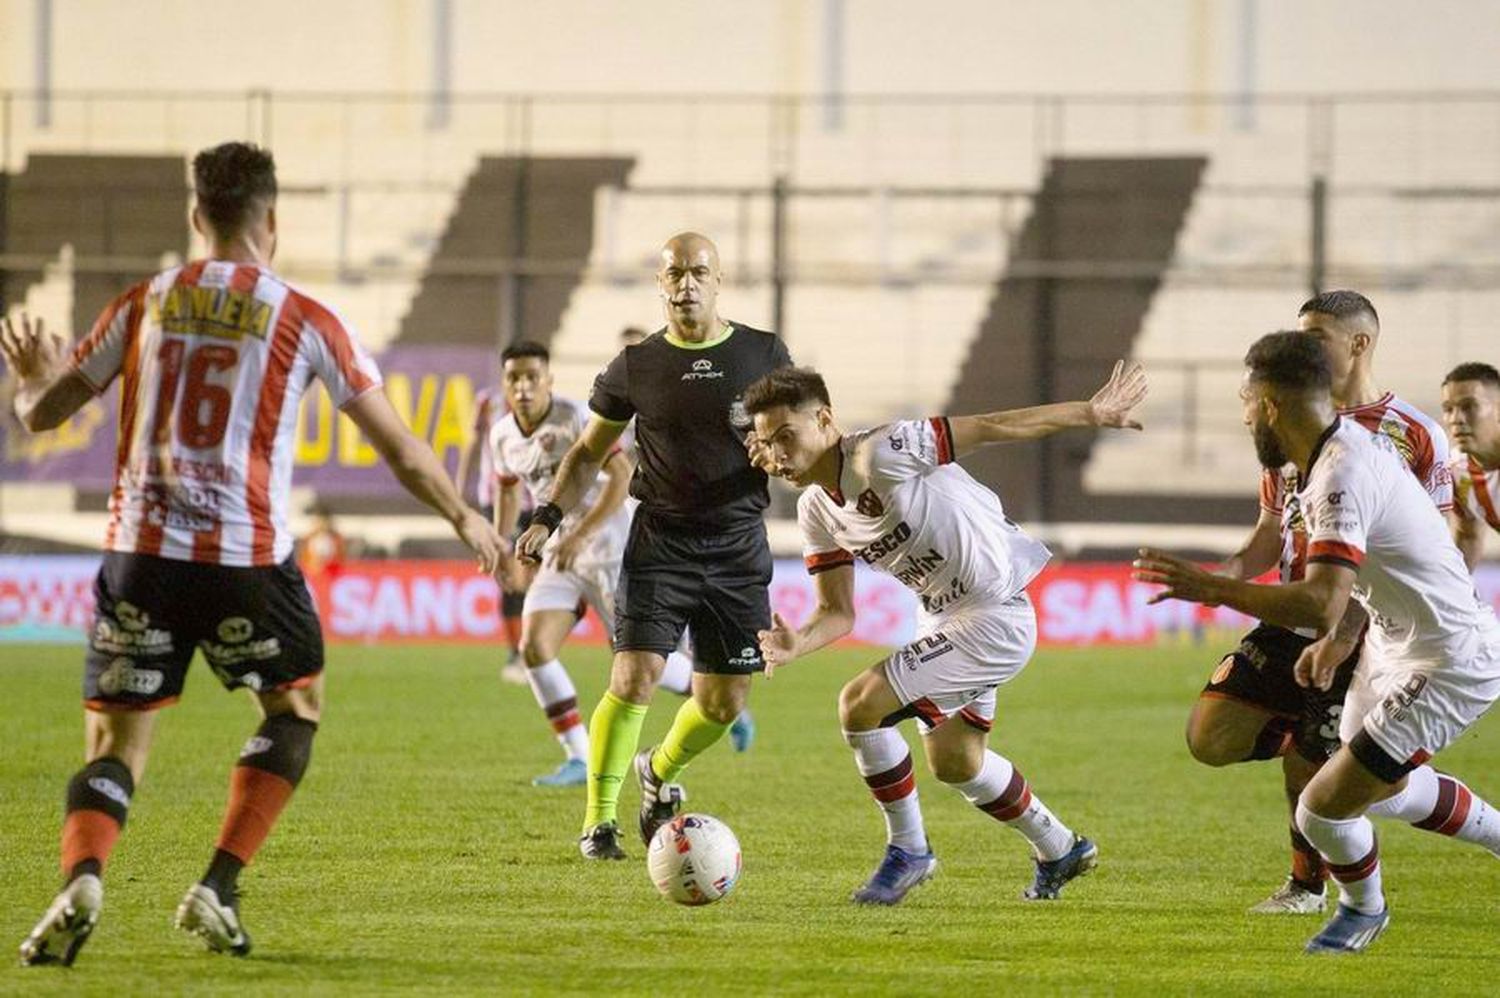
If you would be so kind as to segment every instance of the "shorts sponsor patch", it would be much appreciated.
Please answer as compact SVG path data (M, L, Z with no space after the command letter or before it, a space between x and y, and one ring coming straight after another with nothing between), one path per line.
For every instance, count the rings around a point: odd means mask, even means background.
M99 676L97 682L99 691L106 696L116 696L124 694L151 696L162 688L165 674L159 670L138 667L133 660L127 657L116 657Z

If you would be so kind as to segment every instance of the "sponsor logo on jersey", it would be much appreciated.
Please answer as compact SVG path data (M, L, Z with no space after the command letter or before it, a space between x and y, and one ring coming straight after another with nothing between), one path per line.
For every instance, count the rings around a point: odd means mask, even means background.
M147 696L154 694L160 690L164 682L164 674L158 670L137 667L132 659L127 657L118 657L101 673L97 681L100 692L108 696L114 696L124 693Z
M164 292L147 296L147 307L152 320L158 323L164 332L182 335L197 335L234 340L248 336L264 340L269 329L274 306L269 303L255 299L251 294L219 287L175 285Z
M907 566L900 571L892 574L896 579L909 588L918 591L925 587L928 578L946 563L946 559L933 549L929 549L925 554L912 556Z
M907 522L903 520L894 528L869 545L855 552L855 555L868 564L873 564L883 557L893 552L912 536L912 530Z
M725 377L725 372L721 370L715 370L711 359L701 358L693 361L690 371L682 374L681 381L710 380Z
M932 595L921 595L920 600L925 612L932 614L940 613L961 601L970 591L969 583L956 579L950 585L947 591Z

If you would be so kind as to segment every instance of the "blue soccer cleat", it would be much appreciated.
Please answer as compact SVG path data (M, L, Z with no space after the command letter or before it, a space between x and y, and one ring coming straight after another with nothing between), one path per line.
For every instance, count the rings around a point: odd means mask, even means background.
M1098 865L1098 847L1088 838L1075 835L1073 847L1064 856L1052 861L1037 860L1034 884L1023 891L1023 898L1027 900L1057 900L1062 888L1070 881L1091 871Z
M1365 914L1340 903L1334 915L1306 945L1305 952L1311 954L1327 953L1332 954L1360 952L1376 940L1388 926L1390 920L1388 907L1375 914Z
M585 785L587 781L587 767L584 759L574 758L561 763L553 772L538 776L531 781L533 786L553 788L559 788Z
M756 736L756 725L750 712L748 709L741 712L732 724L729 730L729 735L732 746L736 752L746 752L751 746Z
M909 891L934 877L937 866L937 858L930 850L924 854L914 854L894 845L887 845L884 859L869 880L852 894L851 900L858 904L891 906L900 903Z

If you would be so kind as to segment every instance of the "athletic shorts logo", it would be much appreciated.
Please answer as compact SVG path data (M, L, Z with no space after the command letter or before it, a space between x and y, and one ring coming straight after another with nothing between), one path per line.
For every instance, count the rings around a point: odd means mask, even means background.
M87 783L90 788L124 807L128 807L130 803L130 798L127 792L115 781L102 777L95 776L88 779Z
M100 675L97 681L100 692L107 696L116 696L122 694L131 694L149 696L159 691L164 683L164 675L160 670L138 668L132 659L124 657L114 659Z
M1217 685L1221 684L1227 680L1232 672L1235 661L1235 654L1225 655L1213 673L1210 679L1210 685Z
M245 617L231 617L223 620L218 624L216 629L219 639L230 644L238 644L248 640L253 632L253 624Z
M740 650L739 655L729 659L728 664L740 667L754 667L761 664L761 660L759 650L752 646L746 646Z
M241 759L266 752L272 748L274 743L272 739L259 735L251 737L244 745L240 754Z
M123 629L134 632L139 632L146 629L150 620L149 615L132 604L125 601L118 601L115 606L113 615Z

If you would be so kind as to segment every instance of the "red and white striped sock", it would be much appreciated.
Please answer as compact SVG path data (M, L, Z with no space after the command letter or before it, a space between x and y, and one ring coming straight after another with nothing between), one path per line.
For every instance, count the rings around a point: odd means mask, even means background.
M915 782L910 751L904 740L894 728L882 728L870 731L844 732L845 740L853 749L858 769L883 813L887 824L889 842L911 853L926 854L929 850Z
M1406 786L1398 793L1372 806L1369 813L1410 822L1415 827L1476 844L1492 852L1500 853L1500 815L1487 801L1475 794L1461 781L1447 774L1439 773L1429 765L1422 765L1408 773Z
M1364 816L1351 819L1329 819L1315 814L1299 801L1296 816L1297 824L1304 836L1317 847L1327 862L1331 876L1339 884L1342 903L1362 913L1377 914L1385 909L1377 842L1373 824Z
M569 675L560 661L554 659L527 671L527 678L538 704L542 709L568 759L586 759L588 755L588 735L579 713L576 691Z
M991 750L986 750L979 773L969 781L952 785L967 800L987 814L1014 829L1030 843L1037 858L1046 861L1058 860L1072 848L1074 832L1058 819L1043 802L1032 793L1028 782L1013 763Z

